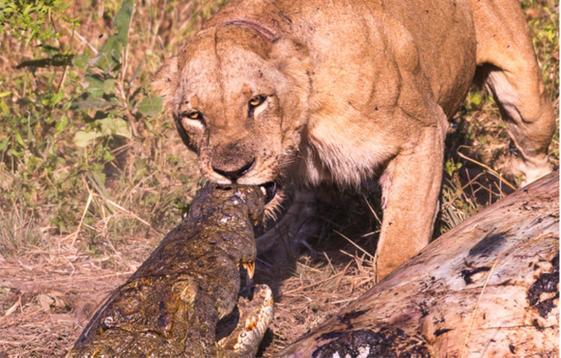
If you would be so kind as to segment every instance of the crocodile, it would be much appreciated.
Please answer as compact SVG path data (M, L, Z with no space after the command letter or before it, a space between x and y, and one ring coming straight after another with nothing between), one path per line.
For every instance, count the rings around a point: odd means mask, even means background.
M252 299L238 298L242 281L253 276L256 254L255 235L261 225L266 195L257 187L221 187L207 183L192 202L189 212L180 224L167 234L156 249L129 279L109 296L96 312L67 356L72 357L104 357L108 356L139 357L164 357L177 356L200 357L254 357L273 315L273 302L271 290L265 285L258 285L253 289ZM217 325L229 321L234 328L221 337L217 333Z

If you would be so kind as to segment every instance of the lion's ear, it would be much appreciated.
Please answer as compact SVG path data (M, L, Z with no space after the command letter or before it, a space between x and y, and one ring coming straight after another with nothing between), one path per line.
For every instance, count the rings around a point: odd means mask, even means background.
M157 72L155 75L155 79L152 84L152 88L155 93L163 97L164 110L168 111L171 110L174 94L176 92L178 84L178 57L174 56L167 60Z
M289 72L306 72L309 68L309 61L310 61L308 49L303 44L288 38L282 38L274 42L270 53L270 57L277 65L282 72L288 71Z
M310 58L308 50L305 45L288 38L282 38L275 42L270 53L270 57L279 71L292 80L291 86L295 89L300 88L306 93L310 90L309 85L310 62Z
M289 38L282 38L273 42L273 45L270 53L270 57L274 59L288 59L292 58L297 60L300 62L308 62L309 58L309 54L306 46L296 41Z

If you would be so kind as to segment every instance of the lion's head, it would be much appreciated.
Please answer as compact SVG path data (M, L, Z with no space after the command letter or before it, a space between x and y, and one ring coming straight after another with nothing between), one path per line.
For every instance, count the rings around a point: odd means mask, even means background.
M275 34L256 23L245 21L232 21L202 31L189 41L179 55L169 60L160 70L155 87L163 96L167 110L173 115L180 135L189 148L198 154L202 174L208 179L219 184L261 185L269 189L269 196L273 195L276 186L287 174L297 157L303 130L306 124L309 89L305 49L289 39L278 38Z

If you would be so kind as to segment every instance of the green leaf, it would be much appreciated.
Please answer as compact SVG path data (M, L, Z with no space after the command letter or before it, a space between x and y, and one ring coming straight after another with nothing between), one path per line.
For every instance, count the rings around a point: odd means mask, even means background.
M471 105L476 106L476 107L480 105L482 101L482 97L480 93L479 92L475 92L470 94L469 99Z
M55 133L58 134L59 134L67 127L68 123L68 118L64 115L62 115L58 120L56 123L55 128Z
M97 185L102 188L105 188L106 178L106 176L102 169L98 167L95 167L91 169L92 178Z
M103 93L109 95L114 94L115 92L115 80L113 79L108 79L103 82Z
M11 156L18 158L22 158L24 154L15 150L12 148L13 149L9 149L7 153L10 157Z
M25 147L25 143L19 132L16 132L15 135L16 142L22 146L23 147Z
M4 139L0 141L0 152L4 152L8 147L9 142L8 139Z
M110 162L114 160L115 158L113 154L112 154L110 150L105 150L103 153L103 160Z
M106 110L110 108L114 104L100 97L89 96L85 99L77 100L72 104L76 107L81 110Z
M123 0L121 7L115 17L114 22L116 29L115 33L108 38L104 45L100 48L98 56L94 61L96 66L107 72L111 71L120 65L121 56L122 52L128 41L129 28L134 6L134 0Z
M91 96L96 97L102 97L104 93L104 81L101 79L95 76L87 75L86 79L88 83L87 91Z
M72 60L72 64L80 69L84 69L87 67L89 59L90 58L88 54L85 53L80 55L74 56L74 58Z
M0 113L4 115L8 114L9 112L9 108L3 99L0 99Z
M162 109L162 98L158 96L149 96L142 99L138 106L138 111L142 114L146 116L155 116L161 113Z
M129 139L132 137L128 122L121 118L116 118L108 117L98 121L101 129L101 133L108 136L112 135L124 137Z
M103 136L100 132L94 131L82 131L82 130L75 133L74 140L73 140L75 145L79 147L84 148L91 144L99 137Z
M462 168L462 164L461 162L455 163L454 161L450 160L449 160L445 162L445 170L449 177L450 176L451 176L456 172Z

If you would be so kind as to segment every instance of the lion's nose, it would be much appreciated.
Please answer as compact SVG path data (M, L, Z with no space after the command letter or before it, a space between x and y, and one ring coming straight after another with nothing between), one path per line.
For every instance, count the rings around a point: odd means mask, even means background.
M240 167L235 169L228 168L224 167L221 167L213 165L212 168L215 172L229 179L234 182L238 179L243 176L252 169L255 163L255 158L253 158L247 162Z

